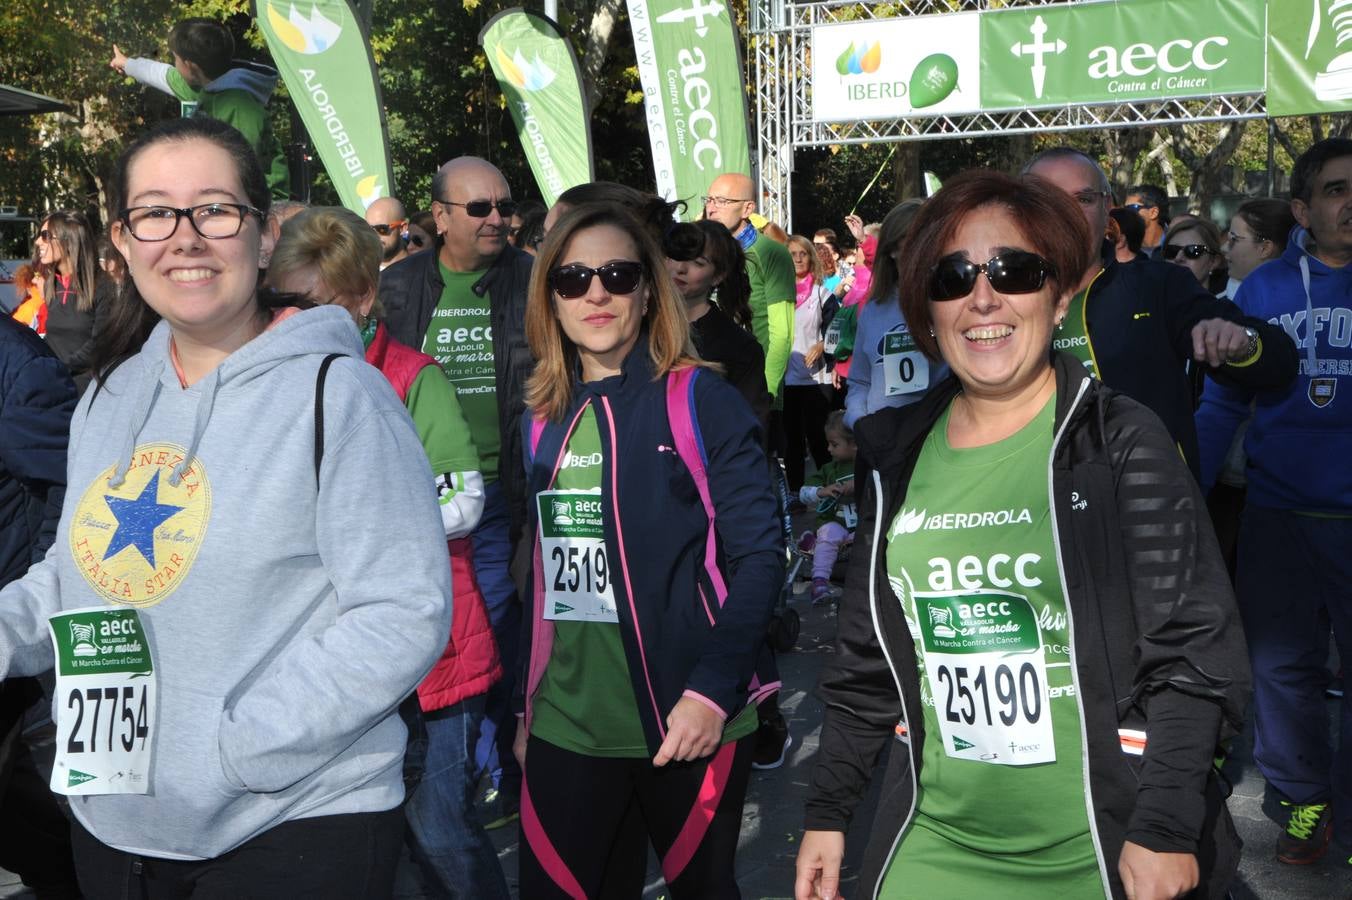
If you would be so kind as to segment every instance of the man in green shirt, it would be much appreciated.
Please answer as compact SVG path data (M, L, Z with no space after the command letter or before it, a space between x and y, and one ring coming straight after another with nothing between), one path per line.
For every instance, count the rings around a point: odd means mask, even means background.
M746 254L746 269L751 288L752 331L766 354L766 384L772 394L778 397L791 349L796 290L793 264L786 247L759 233L749 218L756 210L754 183L748 176L738 173L726 173L714 179L704 200L704 217L724 225L740 242Z
M435 250L406 257L382 271L379 292L386 314L385 322L395 340L420 349L435 358L454 387L479 456L485 485L485 508L472 537L475 575L483 595L507 675L490 690L476 758L477 766L489 768L510 817L519 791L520 774L510 750L516 724L509 710L521 609L508 568L525 516L525 490L520 426L524 410L524 388L534 363L524 335L524 317L532 257L508 244L509 223L516 206L504 177L490 162L474 157L461 157L444 164L433 178L431 207L437 231ZM494 813L485 822L491 828L505 816Z
M184 103L196 104L192 114L218 119L239 130L253 148L263 167L271 194L276 200L289 197L289 174L284 156L271 128L265 107L279 77L274 69L260 64L233 60L235 45L230 33L222 24L203 18L188 18L178 22L170 32L169 45L174 61L173 65L142 58L129 58L114 44L110 67L139 82L174 96Z

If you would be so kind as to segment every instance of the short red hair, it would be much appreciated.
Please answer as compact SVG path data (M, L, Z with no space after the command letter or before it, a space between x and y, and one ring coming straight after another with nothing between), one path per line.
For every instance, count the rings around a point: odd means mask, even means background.
M1054 271L1047 278L1055 297L1076 288L1093 259L1091 230L1076 201L1058 187L1037 176L1027 175L1017 178L992 170L973 170L955 177L923 205L910 226L898 258L900 306L916 345L931 359L940 359L939 345L932 334L932 319L929 308L929 288L932 271L966 219L986 207L1000 207L1012 218L1023 236L1017 242L1051 262Z

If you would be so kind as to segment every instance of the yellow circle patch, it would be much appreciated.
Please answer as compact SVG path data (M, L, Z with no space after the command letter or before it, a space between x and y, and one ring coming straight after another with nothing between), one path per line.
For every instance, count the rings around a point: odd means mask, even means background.
M76 565L92 587L110 602L146 608L162 601L181 584L191 567L205 534L211 506L211 489L200 460L195 459L177 484L172 484L172 470L183 461L186 450L174 444L154 443L136 447L124 481L115 490L108 485L116 466L110 466L95 479L78 502L70 529L70 546Z

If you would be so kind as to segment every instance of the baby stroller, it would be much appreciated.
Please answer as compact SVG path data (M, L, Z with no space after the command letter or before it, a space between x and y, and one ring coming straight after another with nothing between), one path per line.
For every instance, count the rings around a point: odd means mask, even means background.
M801 623L798 612L790 607L795 579L804 561L808 556L799 550L794 538L792 519L789 509L789 495L787 482L782 465L778 459L772 458L771 465L785 549L786 565L785 579L768 627L768 634L771 645L777 652L787 652L793 649L799 636Z

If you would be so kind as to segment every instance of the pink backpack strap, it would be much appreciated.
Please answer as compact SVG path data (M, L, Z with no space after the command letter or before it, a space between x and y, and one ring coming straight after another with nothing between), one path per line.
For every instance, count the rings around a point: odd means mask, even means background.
M694 480L708 519L708 527L704 565L715 590L717 603L721 607L727 595L726 582L717 564L717 550L715 520L716 515L709 488L707 473L707 461L693 400L695 381L700 371L699 367L690 367L669 372L667 378L666 393L668 422L672 432L677 453Z
M530 455L533 460L545 427L546 423L544 419L537 416L532 416L529 443Z

